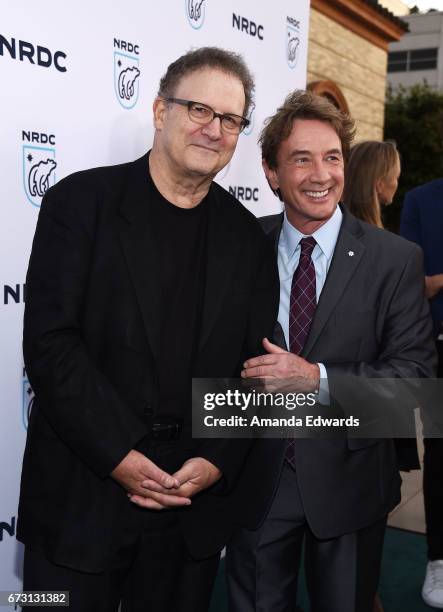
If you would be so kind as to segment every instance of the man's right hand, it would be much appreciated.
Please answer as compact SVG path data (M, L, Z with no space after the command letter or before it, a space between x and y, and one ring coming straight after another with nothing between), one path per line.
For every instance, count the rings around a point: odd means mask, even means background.
M190 499L186 497L165 494L142 487L141 483L147 480L153 481L159 485L159 490L164 489L169 490L180 486L179 480L164 471L141 453L135 450L131 450L115 469L110 474L129 494L143 496L146 500L144 507L157 510L169 507L185 506L191 503Z

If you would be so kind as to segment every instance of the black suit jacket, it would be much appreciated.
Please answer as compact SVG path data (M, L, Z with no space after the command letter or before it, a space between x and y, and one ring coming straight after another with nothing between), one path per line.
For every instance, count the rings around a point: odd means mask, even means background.
M159 321L162 305L157 260L157 238L147 197L147 155L132 163L84 171L65 178L47 192L40 211L27 277L27 297L24 326L24 353L27 372L36 397L30 420L23 466L17 537L29 546L43 550L54 562L92 572L104 570L109 560L112 533L128 503L125 492L108 474L147 435L149 418L158 411L158 389L156 359L161 341ZM197 356L194 370L197 377L230 377L238 375L240 362L250 353L260 354L262 337L272 333L278 306L278 275L272 249L254 216L215 182L210 189L206 283ZM223 482L196 497L191 508L181 511L183 532L192 554L204 557L223 547L232 527L234 510L225 498L235 481L249 447L248 441L193 440L189 431L191 414L185 413L185 432L175 452L159 464L172 473L190 456L204 456L223 471Z
M331 264L302 355L311 362L322 362L326 366L331 397L347 402L347 391L358 388L368 378L418 378L432 376L435 360L430 317L424 294L423 262L420 249L401 238L360 221L343 208L343 220ZM364 527L385 516L400 500L400 480L393 440L349 437L341 439L316 439L298 438L295 446L298 481L308 522L315 535L320 538L330 538ZM248 464L236 491L238 505L244 508L243 524L253 528L262 521L277 483L284 456L285 442L280 440L260 440L254 444ZM281 214L262 218L261 223L276 249L283 219ZM409 403L400 408L412 411L416 404L411 394ZM277 325L277 336L284 340L281 327ZM261 473L259 478L254 477L254 471Z

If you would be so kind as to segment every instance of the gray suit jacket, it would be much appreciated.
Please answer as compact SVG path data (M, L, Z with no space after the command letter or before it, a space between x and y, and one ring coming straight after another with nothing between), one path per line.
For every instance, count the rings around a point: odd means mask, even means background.
M362 388L370 378L419 378L433 376L435 358L429 309L424 294L422 251L415 245L399 237L359 221L343 208L343 220L333 258L302 355L311 362L322 362L326 366L331 396L345 406L350 397L349 392ZM368 437L353 438L345 436L339 439L297 439L295 450L298 480L308 522L316 537L328 538L365 527L386 515L400 500L400 480L393 440ZM238 490L239 504L244 510L244 524L254 527L263 520L277 483L284 456L285 440L256 440ZM277 248L284 215L280 214L261 218L262 227ZM383 405L381 396L374 404L374 414L380 416ZM409 403L399 408L413 411L414 401L411 395ZM277 335L284 336L277 325Z

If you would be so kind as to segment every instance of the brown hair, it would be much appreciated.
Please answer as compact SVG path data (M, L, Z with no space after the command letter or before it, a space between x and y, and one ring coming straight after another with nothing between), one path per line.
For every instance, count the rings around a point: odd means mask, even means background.
M245 96L245 102L244 115L247 116L253 104L254 81L250 71L241 55L239 54L216 47L203 47L190 51L180 57L168 66L167 70L160 81L158 95L162 97L173 97L176 89L179 83L184 76L196 71L207 67L217 69L235 76L242 82Z
M363 141L353 146L346 170L343 197L343 201L355 216L371 224L382 228L380 201L377 194L376 185L377 181L386 177L392 172L399 158L399 154L395 143L391 141L382 142L376 141Z
M278 152L281 144L290 135L294 121L298 119L313 119L329 123L340 138L344 160L346 161L349 155L351 145L355 132L353 119L339 110L326 98L305 90L296 90L287 96L282 106L278 108L276 113L265 121L265 125L259 138L262 152L262 157L270 168L276 168Z

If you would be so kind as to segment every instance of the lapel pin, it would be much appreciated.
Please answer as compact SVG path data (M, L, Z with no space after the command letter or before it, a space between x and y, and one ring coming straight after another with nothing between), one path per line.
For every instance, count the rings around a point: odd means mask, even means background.
M348 250L348 255L349 257L353 257L354 255L354 251L350 250L349 252Z

